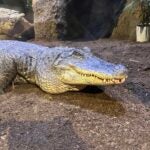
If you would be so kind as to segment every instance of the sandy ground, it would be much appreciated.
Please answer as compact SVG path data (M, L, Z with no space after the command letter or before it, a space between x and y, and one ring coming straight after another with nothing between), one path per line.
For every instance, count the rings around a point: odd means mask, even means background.
M124 42L105 40L98 40L100 41L82 42L73 42L69 41L63 42L47 42L39 41L38 43L51 46L65 45L79 47L89 46L95 54L103 58L112 62L125 64L129 70L129 77L124 84L115 86L101 87L104 92L103 92L97 88L90 88L84 91L78 92L70 92L58 95L51 95L43 92L33 85L24 84L16 85L14 90L9 90L4 94L0 96L0 150L78 150L110 150L114 149L119 150L150 150L150 43L139 44L128 42Z

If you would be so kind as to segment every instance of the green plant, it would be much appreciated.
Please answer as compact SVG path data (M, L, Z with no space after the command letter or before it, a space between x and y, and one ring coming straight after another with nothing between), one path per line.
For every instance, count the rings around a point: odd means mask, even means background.
M142 14L141 15L141 23L140 21L141 25L147 25L145 26L150 25L150 0L141 0L141 2L140 2Z

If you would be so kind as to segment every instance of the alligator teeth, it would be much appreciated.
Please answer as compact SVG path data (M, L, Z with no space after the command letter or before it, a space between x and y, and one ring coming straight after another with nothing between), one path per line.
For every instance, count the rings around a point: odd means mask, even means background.
M125 81L125 78L119 79L115 78L111 79L104 79L97 76L93 74L86 74L78 73L83 77L92 77L97 78L102 81L106 83L121 83Z
M125 78L121 79L121 82L124 82L125 80Z

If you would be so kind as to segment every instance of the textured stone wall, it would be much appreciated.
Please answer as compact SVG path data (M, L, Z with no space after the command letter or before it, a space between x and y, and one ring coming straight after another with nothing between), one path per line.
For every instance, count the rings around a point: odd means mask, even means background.
M139 6L140 0L32 0L33 5L34 15L34 23L35 35L36 39L45 39L49 40L60 39L69 39L82 38L91 39L106 38L110 37L113 38L124 39L135 40L135 28L139 21L139 17L141 13ZM26 7L27 0L13 0L15 1L9 0L0 0L0 3L4 3L12 7L16 7L24 10ZM33 21L32 11L25 12L26 15L25 18L31 22Z
M66 25L65 12L66 4L67 4L65 0L34 0L33 3L34 18L35 34L36 39L49 39L47 40L54 39L58 39L64 36L66 32Z
M124 5L125 1L126 0L70 0L33 0L34 19L35 27L36 38L39 39L41 38L52 39L84 38L93 39L105 37L109 37L111 35L112 31L120 12Z
M118 19L118 22L117 20L116 25L112 33L112 36L110 37L117 39L121 39L130 40L134 41L136 38L136 26L139 22L140 20L140 16L142 12L141 13L140 4L139 5L140 1L141 0L127 0L127 2L123 10L123 11Z
M35 30L36 38L39 39L44 38L49 40L50 39L67 39L78 38L83 37L85 32L87 28L90 12L91 12L92 0L45 0L34 0L33 3L34 18Z

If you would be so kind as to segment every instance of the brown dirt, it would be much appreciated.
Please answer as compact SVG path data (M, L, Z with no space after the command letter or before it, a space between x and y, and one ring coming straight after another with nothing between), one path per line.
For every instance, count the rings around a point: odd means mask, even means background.
M60 150L110 150L114 149L119 150L150 150L150 70L150 43L141 44L122 41L98 40L100 41L78 42L72 42L68 41L64 42L47 42L39 41L39 43L51 46L62 45L81 47L87 46L91 48L95 54L105 59L113 62L125 64L129 70L129 77L124 84L115 86L110 86L102 88L106 94L105 94L98 89L94 92L89 92L84 91L80 92L70 92L58 95L52 95L44 93L35 86L26 84L16 85L14 90L8 92L0 96L0 150Z

